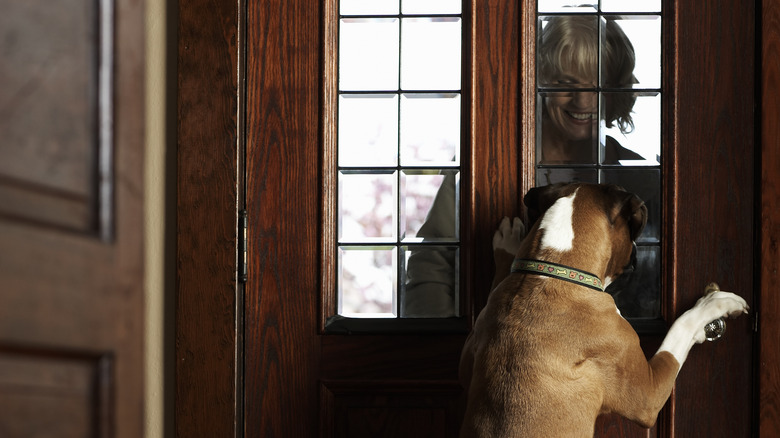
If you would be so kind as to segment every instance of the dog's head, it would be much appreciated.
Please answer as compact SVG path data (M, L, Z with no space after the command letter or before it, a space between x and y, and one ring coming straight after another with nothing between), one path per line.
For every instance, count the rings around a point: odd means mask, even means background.
M530 189L524 198L524 202L527 208L527 224L531 227L560 199L572 195L576 190L577 194L574 204L575 213L580 232L586 233L593 231L603 234L608 234L608 245L610 253L610 261L606 272L613 280L635 261L635 247L634 242L641 234L647 222L647 209L643 201L637 196L616 185L575 183L559 183ZM593 235L587 237L593 240Z

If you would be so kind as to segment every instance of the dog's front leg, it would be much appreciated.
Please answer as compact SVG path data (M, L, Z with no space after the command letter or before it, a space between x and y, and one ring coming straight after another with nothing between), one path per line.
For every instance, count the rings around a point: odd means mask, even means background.
M748 313L749 308L744 298L729 292L715 291L699 299L694 307L685 312L674 322L661 345L658 352L667 351L673 355L681 367L694 344L701 343L706 339L704 326L712 321L726 316L733 317Z
M748 307L744 299L732 293L717 291L699 299L695 306L681 315L671 326L658 351L649 361L645 362L644 355L638 347L638 336L635 340L637 348L626 348L624 357L616 362L622 369L619 375L630 377L621 381L616 393L611 395L605 403L605 407L635 421L645 427L650 427L655 423L658 413L668 398L680 369L693 345L704 341L706 336L704 328L707 323L719 318L747 313Z

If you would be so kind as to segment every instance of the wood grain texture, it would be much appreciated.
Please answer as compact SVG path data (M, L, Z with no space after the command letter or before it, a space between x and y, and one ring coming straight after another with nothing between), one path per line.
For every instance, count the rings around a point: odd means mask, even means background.
M464 283L470 291L465 294L472 300L467 305L475 316L485 305L494 273L492 262L492 237L502 217L520 216L521 206L519 180L521 176L519 154L522 141L518 127L519 115L519 92L520 4L511 1L473 1L470 19L471 39L466 50L471 49L469 80L468 89L463 91L470 93L469 123L467 131L470 159L464 163L466 193L463 205L463 246L466 250L463 268Z
M673 205L676 230L674 268L676 294L672 315L678 315L692 306L701 295L706 284L714 280L725 290L733 291L753 304L754 238L755 117L755 3L733 0L714 7L707 1L675 2L677 52L674 59L675 77L675 151L674 160L676 169ZM718 342L694 347L679 375L673 396L675 405L673 427L674 436L751 436L754 396L749 389L753 384L753 337L751 316L728 322L729 333Z
M762 4L761 79L761 141L760 170L761 174L760 221L760 316L759 391L759 436L767 438L780 436L780 350L776 344L780 336L780 298L777 292L777 286L780 282L780 185L780 104L778 100L780 93L780 0L764 0Z
M316 436L319 429L318 371L319 367L318 308L320 292L319 276L320 196L320 99L321 19L320 3L301 0L273 0L249 3L247 14L247 164L247 209L251 223L249 241L252 254L246 291L246 382L247 395L245 428L247 436Z
M220 0L191 0L178 3L178 164L176 334L176 388L175 421L176 437L232 437L236 435L236 353L237 333L236 270L237 86L237 2Z

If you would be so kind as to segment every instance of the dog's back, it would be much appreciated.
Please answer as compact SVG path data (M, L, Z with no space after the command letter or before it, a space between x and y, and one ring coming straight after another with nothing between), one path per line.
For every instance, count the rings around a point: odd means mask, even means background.
M563 437L593 436L593 430L586 427L594 424L603 400L601 364L594 360L594 352L620 348L621 343L633 344L631 339L620 339L619 333L626 333L624 327L611 333L617 337L604 337L603 323L616 313L613 299L605 293L595 298L556 290L566 284L542 277L521 276L508 278L490 296L488 305L479 318L479 337L470 345L473 363L472 379L469 386L469 405L461 437L548 437L550 429ZM587 291L581 291L581 295L593 295ZM601 324L602 329L593 330Z

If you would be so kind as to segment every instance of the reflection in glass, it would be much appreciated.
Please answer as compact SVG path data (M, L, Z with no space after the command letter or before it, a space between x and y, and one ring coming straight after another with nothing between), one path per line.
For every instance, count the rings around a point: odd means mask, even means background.
M402 247L402 260L406 262L402 269L402 284L400 300L400 311L402 317L446 317L457 316L459 288L458 276L459 268L459 250L457 246L425 246L412 249L408 247Z
M403 94L401 101L401 157L402 165L457 165L459 161L460 141L460 94L450 93L448 94Z
M363 90L367 91L382 90L396 90L398 86L398 69L399 27L397 18L349 18L340 20L339 57L339 89L344 91Z
M399 0L339 0L340 15L397 15L399 10Z
M395 317L396 280L397 276L397 250L395 246L381 247L358 247L340 246L338 253L338 272L340 280L338 290L338 313L343 316L356 317Z
M347 94L339 95L338 161L340 166L397 166L398 106L398 96L394 94L381 95Z
M453 190L457 187L451 183L453 177L457 182L458 176L458 171L406 170L401 173L401 213L400 217L401 223L402 240L406 242L415 241L448 241L453 242L458 239L458 199ZM432 209L434 213L433 219L439 222L435 233L430 231L431 223L426 228L422 228ZM433 210L433 204L439 196L437 210ZM443 197L449 198L445 203ZM450 211L443 211L444 207ZM446 179L448 184L443 184Z
M395 240L397 234L396 217L397 176L395 172L386 172L366 173L342 171L339 174L338 191L339 195L338 220L339 241L354 243Z
M461 86L461 18L404 18L402 22L401 41L401 89L406 90L459 90Z

